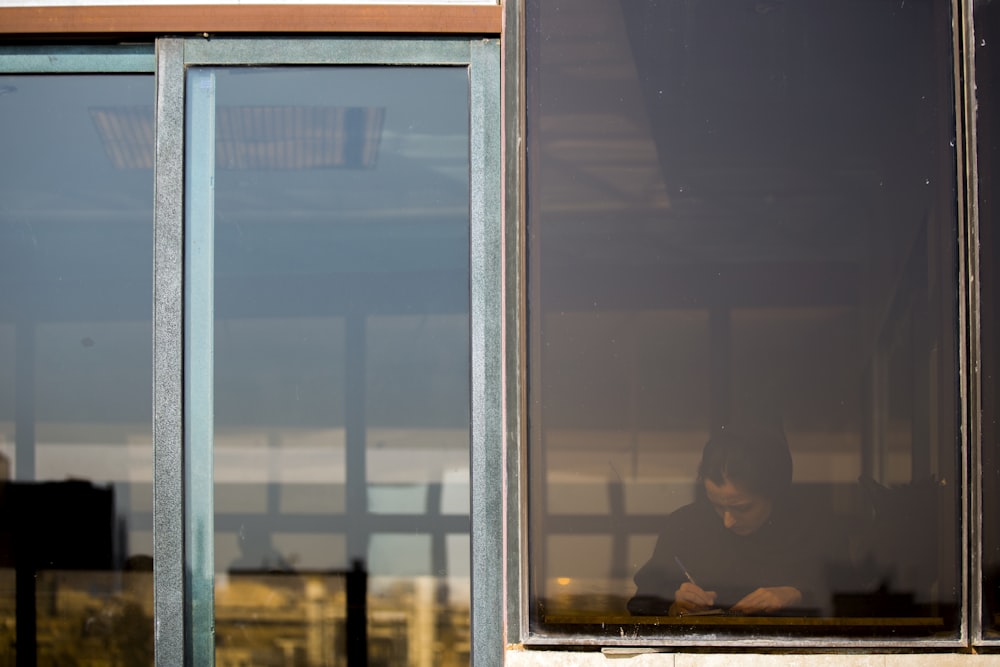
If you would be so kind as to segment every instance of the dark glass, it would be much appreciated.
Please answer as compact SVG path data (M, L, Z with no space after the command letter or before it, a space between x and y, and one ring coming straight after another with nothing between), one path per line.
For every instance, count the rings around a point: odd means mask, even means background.
M0 228L0 626L0 655L11 656L11 664L83 664L109 660L121 665L149 665L153 661L151 368L153 153L152 113L155 90L152 76L137 75L0 76Z
M469 636L469 92L465 68L280 68L215 68L215 477L216 659L225 665L247 659L330 666L356 662L354 614L360 613L370 665L467 665ZM353 582L361 586L361 598L351 598Z
M958 627L960 442L957 421L957 218L950 3L711 1L527 0L527 269L530 570L531 629L538 636L656 637L706 632L714 636L953 636ZM633 577L650 560L669 514L693 502L700 523L682 541L694 543L724 525L703 498L707 488L696 480L702 448L709 438L727 434L787 443L794 465L789 496L753 494L772 502L765 527L793 518L822 536L822 549L789 528L783 557L808 559L816 590L782 609L782 623L716 617L677 623L663 606L651 619L627 605L637 590ZM782 585L764 581L750 548L729 534L718 542L735 545L728 575L745 592ZM653 596L670 601L684 580L667 534L657 559L670 586ZM695 581L719 552L683 565Z
M1000 514L1000 387L1000 322L998 318L997 301L1000 296L997 263L1000 259L1000 205L996 200L1000 179L1000 108L997 101L1000 90L1000 70L994 53L1000 43L1000 5L995 2L975 2L974 7L975 39L975 63L977 110L978 173L981 292L981 330L982 360L980 366L982 381L982 408L983 516L983 628L988 638L1000 638Z

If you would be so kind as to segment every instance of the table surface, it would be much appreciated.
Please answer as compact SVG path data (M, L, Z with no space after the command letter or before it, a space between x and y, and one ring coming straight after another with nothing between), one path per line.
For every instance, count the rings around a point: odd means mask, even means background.
M944 627L944 617L810 617L776 616L710 615L663 616L634 616L622 614L571 613L569 614L547 614L542 617L543 623L561 625L615 625L630 626L639 625L678 626L706 625L717 626L748 626L835 627Z

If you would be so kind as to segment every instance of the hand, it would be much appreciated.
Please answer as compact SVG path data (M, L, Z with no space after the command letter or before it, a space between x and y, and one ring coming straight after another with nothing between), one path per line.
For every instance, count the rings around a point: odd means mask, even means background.
M790 586L782 587L759 588L746 596L733 606L730 611L741 614L752 614L772 612L794 605L802 600L802 593L797 589Z
M678 616L687 613L708 610L714 606L717 594L711 591L705 591L693 583L685 582L675 591L674 596L675 600L670 609L670 614Z

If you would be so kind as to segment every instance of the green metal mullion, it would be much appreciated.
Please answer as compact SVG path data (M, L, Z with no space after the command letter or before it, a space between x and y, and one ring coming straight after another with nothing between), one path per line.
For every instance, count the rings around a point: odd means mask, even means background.
M470 57L470 272L472 439L471 445L472 645L472 663L478 666L500 667L504 660L504 589L505 555L503 538L504 422L503 397L503 243L501 181L500 80L499 41L490 39L472 43Z
M187 576L185 580L188 660L184 664L202 666L214 664L214 547L213 461L214 397L213 389L214 259L215 76L211 70L189 69L187 78L185 248L185 459L186 546Z
M157 43L154 224L153 423L154 462L153 539L155 625L154 648L156 667L175 667L183 664L184 646L183 429L182 351L183 255L183 129L184 107L183 52L180 40L166 39Z
M527 542L524 506L525 465L521 434L526 421L522 417L520 398L527 380L523 373L522 327L523 315L521 307L524 291L524 253L522 216L524 167L522 158L524 77L522 73L526 46L523 27L525 23L523 2L508 2L504 4L505 36L502 45L504 66L502 75L504 92L501 102L503 125L503 187L507 195L504 202L504 333L505 351L504 355L505 444L505 469L507 481L504 486L506 516L504 516L506 573L504 577L505 583L506 632L504 638L505 645L520 643L528 626L524 613L529 606L521 602L527 600L526 571L524 553Z

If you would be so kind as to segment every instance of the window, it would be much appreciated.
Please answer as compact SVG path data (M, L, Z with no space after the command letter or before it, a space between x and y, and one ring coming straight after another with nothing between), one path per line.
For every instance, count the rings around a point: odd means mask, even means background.
M152 378L152 233L153 229L152 130L154 93L152 48L132 48L112 54L85 50L60 58L45 58L27 48L17 51L20 73L0 73L0 234L0 573L0 654L19 664L52 664L108 658L123 664L150 664L153 656L153 456L150 399ZM7 71L10 60L0 59L0 71Z
M470 515L483 505L472 470L485 454L484 420L472 400L471 381L491 344L483 332L484 282L497 275L492 252L482 252L487 214L479 186L493 158L483 148L489 82L472 63L490 63L491 43L457 40L432 42L193 40L183 43L185 110L185 340L187 551L192 654L235 666L249 659L302 660L317 664L362 659L414 665L467 663L470 650ZM161 57L174 57L170 42Z
M332 665L362 657L398 665L468 665L470 591L469 224L469 79L463 67L191 67L187 75L191 300L213 301L215 663L224 665L301 655L309 664ZM211 298L197 266L199 244L214 248ZM199 195L207 189L197 181L202 161L214 177L213 206ZM192 307L190 350L198 356L200 314ZM360 619L353 618L352 577L364 588ZM197 358L191 362L191 393L199 390ZM283 618L296 608L301 618Z
M499 559L482 538L500 527L471 517L500 515L500 391L499 57L496 40L463 38L286 40L163 39L153 48L0 48L0 84L0 148L8 158L1 169L0 367L7 369L0 387L0 571L1 655L16 643L18 665L97 661L156 664L343 664L345 660L397 665L468 664L472 650L471 620L499 598L500 583L472 568L499 568Z
M962 634L962 446L959 427L956 129L949 3L708 3L528 0L527 5L527 397L529 488L529 636L542 643L594 637L602 644L797 640L954 641ZM793 465L787 493L780 475L740 472L736 453L748 447L789 450ZM675 591L695 582L713 595L695 604ZM767 589L768 603L747 599L757 587ZM708 441L723 459L701 458Z
M476 602L470 580L470 518L490 502L489 481L475 471L490 454L483 434L490 419L471 397L482 382L481 361L498 353L488 302L499 292L496 244L488 240L500 232L481 189L496 166L497 121L488 110L494 90L485 74L495 65L495 43L460 40L194 40L164 43L160 58L183 58L184 117L185 257L185 485L190 637L192 654L233 666L264 657L331 665L361 657L390 664L465 664L470 652L470 612ZM262 594L273 606L269 628L260 626Z

